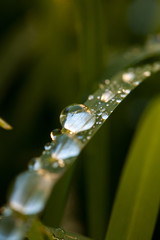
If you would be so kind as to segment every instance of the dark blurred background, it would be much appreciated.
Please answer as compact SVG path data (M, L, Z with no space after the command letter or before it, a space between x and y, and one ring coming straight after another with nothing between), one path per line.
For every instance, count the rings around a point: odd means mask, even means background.
M16 175L27 168L27 163L32 157L40 155L46 142L50 141L49 133L54 128L60 127L59 120L59 114L64 107L72 103L82 103L86 98L96 87L110 61L114 59L118 53L126 50L135 45L142 45L150 34L154 34L160 32L160 0L150 0L47 0L11 0L0 0L0 115L13 126L13 131L6 131L0 128L0 205L5 204L9 185ZM75 167L74 182L63 221L64 226L68 226L69 230L76 230L101 239L104 235L121 170L135 129L140 116L147 104L155 95L159 94L160 86L158 82L160 75L157 74L139 87L118 107L106 124L84 151ZM70 205L77 210L70 210ZM73 214L78 215L76 221Z

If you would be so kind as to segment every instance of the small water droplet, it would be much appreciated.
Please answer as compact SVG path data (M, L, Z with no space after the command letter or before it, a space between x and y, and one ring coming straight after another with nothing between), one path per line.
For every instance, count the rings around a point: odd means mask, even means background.
M120 99L117 99L116 102L119 103L123 100Z
M100 96L97 96L97 99L100 99Z
M140 81L136 81L132 84L135 86L138 86L140 83Z
M46 143L44 147L45 150L50 150L51 148L51 143Z
M59 166L58 161L54 161L56 162L53 162L52 167L54 168L58 168Z
M107 79L104 81L107 86L110 82L110 81L111 80Z
M50 136L53 141L55 141L57 136L59 136L61 134L61 130L59 129L53 129L55 130L51 131Z
M150 71L146 71L142 74L146 77L147 77L151 76L151 72Z
M114 95L113 92L112 92L107 89L106 89L104 93L103 93L101 97L101 101L108 102L113 96L114 98L115 93Z
M95 123L95 118L96 120L95 114L91 109L81 104L75 104L67 107L63 110L60 116L60 121L63 127L68 130L74 133L76 133L90 129Z
M123 91L125 94L129 94L131 90L127 89L123 89Z
M102 115L102 119L105 120L108 118L108 114L104 113Z
M93 100L94 99L94 95L89 95L88 98L88 100Z
M135 76L136 75L132 72L127 72L129 73L123 73L122 76L122 80L127 83L129 83L134 80Z
M100 116L102 115L102 112L97 112L97 115Z
M89 140L91 137L92 136L87 136L87 140Z
M153 72L156 72L160 70L160 63L157 62L153 64Z
M126 94L121 94L120 96L123 98L127 97L126 96Z
M32 159L31 159L28 166L30 171L31 170L32 170L36 171L40 169L41 167L41 159L39 158L34 158Z

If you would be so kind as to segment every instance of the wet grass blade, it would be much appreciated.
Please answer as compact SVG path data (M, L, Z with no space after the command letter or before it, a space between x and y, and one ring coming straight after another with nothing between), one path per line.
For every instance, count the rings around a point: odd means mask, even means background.
M160 154L160 124L159 126L160 118L160 97L159 99L154 100L143 116L140 122L137 133L133 142L124 170L113 209L108 230L107 233L106 240L115 240L119 239L124 240L133 240L137 239L146 240L150 240L152 236L159 208L160 198L160 187L159 189L160 181L160 160L159 162Z

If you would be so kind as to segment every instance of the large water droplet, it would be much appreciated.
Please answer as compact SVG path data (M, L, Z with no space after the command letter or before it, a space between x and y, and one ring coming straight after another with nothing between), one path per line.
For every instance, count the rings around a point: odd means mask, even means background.
M75 104L67 107L63 110L60 116L60 121L63 127L68 130L74 133L76 133L90 129L95 123L95 115L93 111L89 108L81 104Z
M28 215L33 215L38 213L42 211L48 198L50 192L53 184L53 174L49 173L44 170L39 170L38 172L32 171L28 171L23 173L17 177L9 200L9 206L14 210L23 214Z
M54 159L61 160L59 159L66 161L79 155L81 148L81 144L74 139L74 138L66 134L61 134L63 135L58 136L56 140L55 144L52 149L51 154L52 158Z
M107 102L112 98L113 98L115 94L109 90L107 88L104 93L103 93L101 97L101 101Z

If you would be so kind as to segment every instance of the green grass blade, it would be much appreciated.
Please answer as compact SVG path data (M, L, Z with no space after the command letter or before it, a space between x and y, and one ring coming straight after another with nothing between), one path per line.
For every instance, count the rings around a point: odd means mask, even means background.
M129 154L128 158L121 180L117 195L113 209L109 226L107 233L106 240L150 240L153 232L159 208L160 198L160 187L159 189L160 181L160 160L159 162L160 154L160 98L154 100L143 116L140 122L139 127Z

